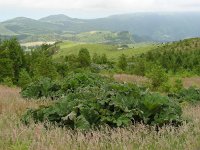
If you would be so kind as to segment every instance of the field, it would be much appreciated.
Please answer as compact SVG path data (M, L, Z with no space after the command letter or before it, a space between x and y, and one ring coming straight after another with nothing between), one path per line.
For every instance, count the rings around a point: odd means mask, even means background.
M100 150L109 149L120 149L118 150L127 149L149 149L153 150L160 149L174 149L178 150L187 149L192 149L196 150L200 148L200 105L193 106L189 105L183 107L183 114L184 118L191 120L189 123L185 123L180 127L178 128L170 126L166 126L161 129L157 132L153 127L143 126L145 125L140 124L126 128L117 128L113 129L107 128L103 128L98 131L90 131L86 132L74 131L51 126L48 130L41 124L36 125L32 124L28 127L23 125L20 121L21 115L25 112L26 108L34 108L40 105L49 105L50 102L43 101L41 102L33 101L29 101L21 98L19 94L20 89L16 88L9 88L4 86L0 86L0 149L5 150L26 150L31 149L44 150L48 150L81 149L89 149Z
M25 43L21 43L21 46L28 47L41 46L43 44L52 44L56 43L52 41L53 42L48 41L50 42L45 42L39 41L41 42L31 42Z
M109 59L116 59L122 54L128 55L129 56L134 55L138 55L147 52L152 49L156 47L156 45L154 44L135 44L133 49L133 45L131 45L131 48L124 49L120 49L117 45L113 45L97 44L89 44L81 43L69 42L65 42L58 45L60 46L60 50L53 56L54 59L58 59L61 57L68 55L73 54L77 55L80 49L83 48L87 48L91 55L91 57L94 53L101 54L106 54Z

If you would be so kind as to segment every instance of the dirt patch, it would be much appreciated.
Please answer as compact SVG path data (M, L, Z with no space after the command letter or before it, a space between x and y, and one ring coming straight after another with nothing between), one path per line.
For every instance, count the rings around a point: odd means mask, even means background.
M183 78L183 86L186 88L190 88L188 87L194 86L200 88L200 77L189 77L191 78L187 77L189 78Z
M128 82L137 84L141 85L146 84L150 82L148 78L140 76L134 75L121 74L117 74L113 76L115 80L122 82Z

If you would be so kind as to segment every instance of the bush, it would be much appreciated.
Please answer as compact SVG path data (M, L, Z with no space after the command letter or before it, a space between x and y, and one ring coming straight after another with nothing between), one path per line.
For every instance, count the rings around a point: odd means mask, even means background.
M81 67L87 67L91 65L91 58L88 50L84 48L83 48L79 51L78 58L80 66Z
M48 121L59 126L72 128L73 129L87 129L100 126L101 125L108 125L112 127L122 127L130 125L136 122L142 122L146 124L162 126L162 125L170 123L174 123L176 125L180 122L182 113L181 109L177 103L164 96L155 93L151 93L147 92L145 88L141 88L135 85L131 84L121 83L117 83L111 80L92 73L79 73L75 74L73 73L66 78L63 83L60 90L65 96L61 98L58 102L52 105L46 107L42 107L38 109L31 109L23 116L22 121L27 124L28 124L32 118L36 123Z
M161 86L160 84L159 91L167 93L171 92L172 88L172 86L170 82L168 81L169 82L164 82Z
M128 65L126 56L123 54L119 57L118 66L121 70L125 71Z
M58 82L54 81L54 82L49 78L42 78L33 82L27 86L23 88L22 89L21 93L22 97L27 98L31 98L35 99L46 98L56 99L62 96L62 94L60 90L61 88L61 84Z
M77 73L72 73L68 74L68 76L60 81L54 81L49 78L41 78L31 83L22 89L21 94L24 98L31 98L35 99L46 98L56 99L61 97L62 96L67 94L67 93L75 91L77 88L89 86L99 86L105 82L106 82L107 79L100 76L96 74L90 73L84 72L86 73L79 73L83 71L82 69L78 70L77 69Z
M175 79L174 90L173 88L174 92L178 92L182 90L180 89L183 89L183 83L181 79L177 79L176 81Z
M168 81L168 77L165 71L161 66L156 65L154 66L153 66L147 74L146 76L150 79L151 79L153 88L155 89L162 85L164 83Z
M30 82L31 84L31 80L32 80L30 76L26 70L24 69L23 68L20 72L19 77L18 85L23 88L26 87Z
M10 87L14 86L12 79L9 77L7 77L3 79L3 85L7 85L6 86Z
M171 97L175 99L180 102L180 103L185 101L188 102L193 103L200 102L200 89L197 89L193 87L188 88L190 89L183 89L176 93L171 93L170 92L169 97Z

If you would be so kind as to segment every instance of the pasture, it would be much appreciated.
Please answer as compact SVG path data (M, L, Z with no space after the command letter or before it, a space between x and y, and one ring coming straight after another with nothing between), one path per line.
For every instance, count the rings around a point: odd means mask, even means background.
M80 49L83 48L87 48L91 55L92 57L94 53L100 54L106 54L109 59L117 60L120 55L124 54L128 56L135 55L139 55L143 53L145 53L155 48L156 48L156 44L135 44L133 49L133 45L129 46L132 48L120 49L118 45L97 44L89 44L81 43L69 42L66 42L59 44L60 48L57 53L53 56L54 59L58 59L65 56L73 54L77 55Z

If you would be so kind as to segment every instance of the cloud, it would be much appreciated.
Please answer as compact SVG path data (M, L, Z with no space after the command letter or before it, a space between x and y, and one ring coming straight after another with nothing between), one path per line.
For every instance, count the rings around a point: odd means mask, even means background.
M174 9L187 9L185 8L191 9L196 8L197 4L198 6L200 5L200 1L198 0L0 0L0 7L6 7L13 6L25 8L49 9L99 9L97 10L104 9L111 9L124 10L129 9L139 11L139 10L143 11L148 10L159 9L161 10L168 7L169 9L173 8Z
M17 15L26 16L26 15L37 18L43 16L58 13L64 13L73 17L86 18L102 17L113 14L124 13L129 13L145 11L200 11L200 0L0 0L0 14L5 14L0 16L0 19L9 17L11 18Z

